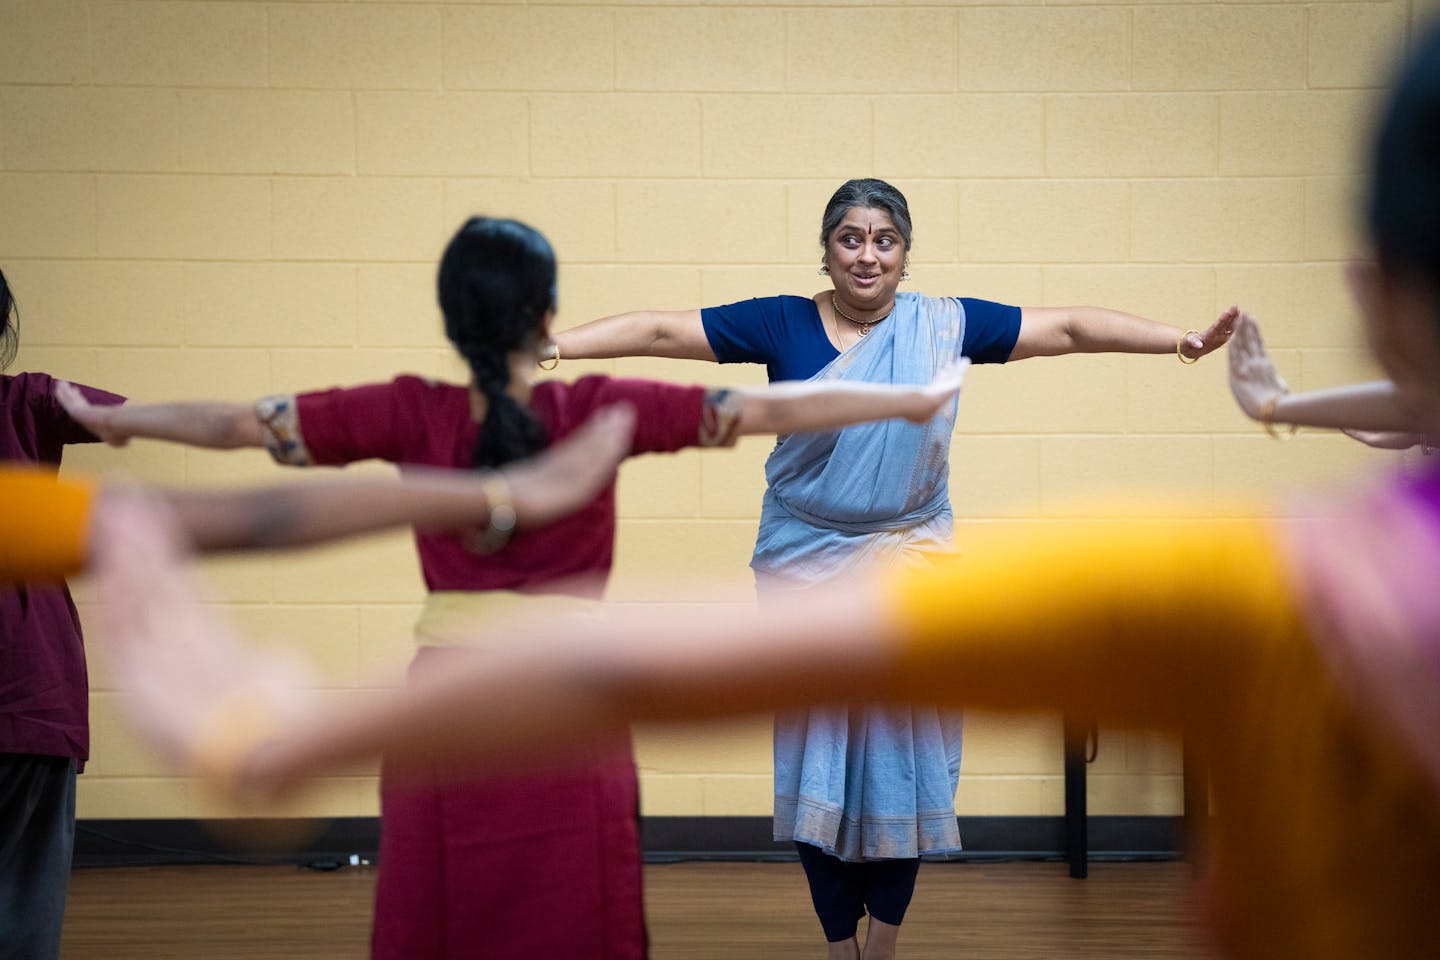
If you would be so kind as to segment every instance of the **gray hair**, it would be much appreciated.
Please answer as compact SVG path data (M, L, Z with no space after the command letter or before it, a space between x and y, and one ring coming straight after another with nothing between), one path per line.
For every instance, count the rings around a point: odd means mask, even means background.
M822 218L820 241L822 249L826 248L831 234L849 210L856 207L882 209L887 212L900 233L907 255L912 246L912 224L907 202L903 194L891 184L879 179L852 179L841 185L832 196L827 205Z

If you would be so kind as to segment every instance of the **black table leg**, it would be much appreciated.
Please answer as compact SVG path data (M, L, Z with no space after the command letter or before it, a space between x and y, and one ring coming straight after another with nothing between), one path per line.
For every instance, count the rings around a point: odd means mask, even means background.
M1088 870L1088 852L1086 750L1091 724L1066 717L1063 721L1064 741L1065 815L1066 852L1071 878L1086 878Z

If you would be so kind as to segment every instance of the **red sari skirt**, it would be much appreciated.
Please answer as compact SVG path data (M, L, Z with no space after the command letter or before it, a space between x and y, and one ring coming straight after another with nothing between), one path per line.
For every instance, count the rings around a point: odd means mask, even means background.
M458 779L452 767L416 776L413 763L406 763L404 777L394 776L388 759L381 780L382 832L371 953L376 960L533 960L544 957L582 960L640 960L646 956L636 770L628 741L597 744L566 767L528 775L476 780Z

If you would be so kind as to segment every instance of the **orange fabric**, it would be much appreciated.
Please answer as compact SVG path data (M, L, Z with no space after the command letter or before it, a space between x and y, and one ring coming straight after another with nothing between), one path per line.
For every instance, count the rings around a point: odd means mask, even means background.
M915 696L982 707L1060 709L1106 721L1179 729L1210 769L1217 816L1209 842L1217 935L1231 956L1272 960L1440 957L1440 925L1435 922L1435 879L1440 876L1440 803L1415 759L1352 701L1332 677L1303 623L1275 530L1260 522L1127 522L1046 525L1034 534L975 548L973 555L891 577L886 600L907 644L894 683Z
M80 571L84 564L87 549L86 534L95 488L90 482L58 478L50 471L0 465L0 582L31 580L58 580Z

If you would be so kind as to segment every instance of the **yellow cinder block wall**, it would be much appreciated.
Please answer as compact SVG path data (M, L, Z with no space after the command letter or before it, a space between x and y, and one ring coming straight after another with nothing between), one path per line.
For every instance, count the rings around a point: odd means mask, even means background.
M561 326L632 307L676 308L818 289L818 220L827 195L846 177L880 175L907 191L916 223L912 289L1029 304L1102 303L1198 329L1232 301L1256 312L1290 384L1305 389L1372 377L1339 267L1358 248L1350 227L1369 115L1387 70L1433 3L1427 2L774 3L713 2L509 3L0 0L0 259L23 306L19 370L42 370L147 400L229 398L366 381L406 371L463 379L442 337L432 292L434 262L450 231L472 211L517 216L547 231L562 257ZM1392 461L1344 438L1308 433L1284 446L1268 440L1232 408L1220 358L1182 369L1173 358L1096 356L976 369L961 402L951 481L963 540L970 524L1025 524L1077 513L1087 493L1126 484L1167 490L1195 517L1227 514L1229 498L1336 479ZM337 549L205 563L215 594L246 631L313 659L323 698L341 702L403 669L422 589L408 536L402 532ZM615 598L645 603L649 576L681 569L708 582L710 603L745 603L767 441L748 439L738 451L651 458L624 467ZM639 732L645 811L655 814L767 814L770 805L768 721ZM970 814L1054 814L1061 808L1057 719L971 715L958 811ZM200 816L218 811L131 735L97 656L93 689L94 759L80 786L81 817ZM1179 808L1178 751L1165 738L1105 730L1092 776L1092 811L1171 814ZM66 468L191 486L276 478L261 452L219 454L138 442L128 449L72 448ZM566 376L596 370L690 381L761 383L763 370L637 360L561 366ZM331 775L303 809L332 816L376 813L373 767Z

